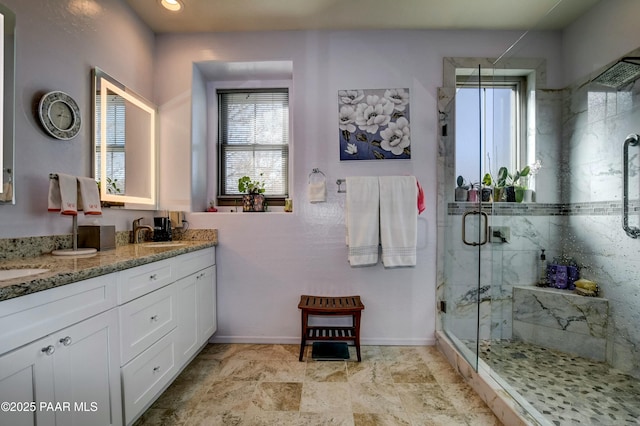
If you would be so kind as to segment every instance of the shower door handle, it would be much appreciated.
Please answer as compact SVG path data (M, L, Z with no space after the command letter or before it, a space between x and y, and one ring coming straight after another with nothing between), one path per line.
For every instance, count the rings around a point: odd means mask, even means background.
M485 212L479 211L470 211L465 213L462 217L462 240L465 245L476 246L485 245L488 241L488 216ZM484 218L484 239L480 242L471 241L471 242L467 241L466 236L466 219L468 215L480 215L480 219Z
M629 134L624 142L623 149L623 222L622 226L627 235L632 238L638 238L640 235L640 228L629 226L629 193L629 146L637 146L639 142L640 138L639 134Z

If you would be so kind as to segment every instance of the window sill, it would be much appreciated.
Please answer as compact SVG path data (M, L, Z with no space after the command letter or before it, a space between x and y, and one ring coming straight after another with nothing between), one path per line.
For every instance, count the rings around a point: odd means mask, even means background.
M238 206L237 210L232 206L216 206L218 212L194 212L191 214L242 214L255 216L256 215L261 215L265 214L269 215L276 214L286 214L290 215L294 212L284 212L284 206L274 206L270 205L268 211L264 212L243 212L241 206Z
M219 198L216 200L217 204L217 208L224 207L236 208L242 209L242 196L237 198ZM285 204L285 197L270 197L266 196L265 200L269 207L270 208L279 206L283 207Z

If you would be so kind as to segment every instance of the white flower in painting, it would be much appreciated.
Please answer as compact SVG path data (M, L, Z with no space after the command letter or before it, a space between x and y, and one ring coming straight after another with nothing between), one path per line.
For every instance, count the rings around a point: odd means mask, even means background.
M339 126L340 130L347 131L351 133L355 132L356 128L354 124L356 117L356 112L354 107L348 105L344 105L340 107L339 116Z
M404 111L409 102L409 93L402 89L387 89L385 92L384 97L393 103L396 110L399 111Z
M366 97L366 103L361 103L357 105L356 112L356 123L360 129L374 135L378 130L380 126L386 126L390 121L392 113L394 109L394 104L386 98L381 98L376 95L370 95Z
M343 150L348 154L353 155L357 154L357 152L358 150L356 145L352 143L347 143L347 149Z
M401 155L406 147L410 146L410 129L408 120L404 117L400 117L396 122L391 122L386 129L382 130L380 134L383 139L380 146L386 151L390 151L395 155Z
M363 90L340 90L338 93L339 98L341 103L351 105L355 105L361 101L364 97L364 93Z

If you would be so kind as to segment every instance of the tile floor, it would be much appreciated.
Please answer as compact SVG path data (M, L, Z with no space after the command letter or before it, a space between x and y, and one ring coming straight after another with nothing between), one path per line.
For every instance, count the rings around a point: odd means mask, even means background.
M210 344L189 364L176 380L140 418L135 425L380 425L471 425L476 426L501 424L486 405L451 367L436 347L362 346L362 363L356 361L354 348L350 347L351 359L346 361L316 361L311 358L311 346L307 347L305 362L298 362L299 345Z
M640 425L640 380L634 378L610 367L607 363L593 361L557 351L522 342L503 340L501 341L483 341L480 346L481 356L499 375L549 421L555 425Z

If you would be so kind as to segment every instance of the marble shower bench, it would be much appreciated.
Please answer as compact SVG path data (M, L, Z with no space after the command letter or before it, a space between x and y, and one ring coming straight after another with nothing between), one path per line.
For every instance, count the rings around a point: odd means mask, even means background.
M531 286L518 286L513 288L513 339L603 362L606 358L606 343L609 303L607 299L596 297L587 297L578 295L569 290L564 290Z

